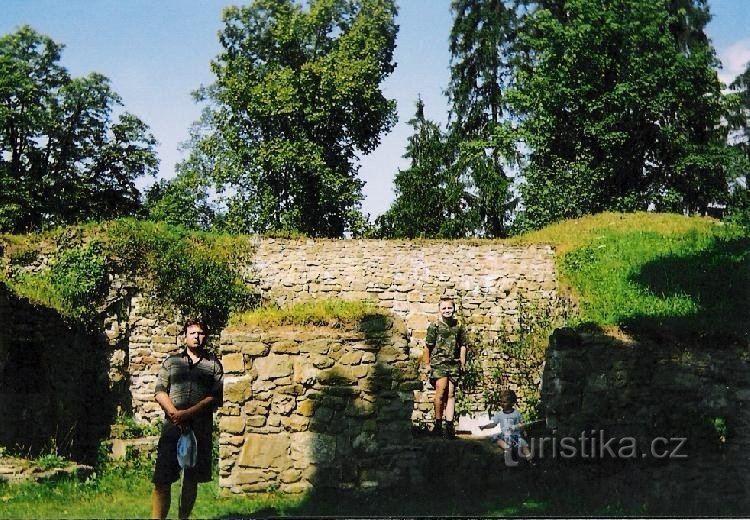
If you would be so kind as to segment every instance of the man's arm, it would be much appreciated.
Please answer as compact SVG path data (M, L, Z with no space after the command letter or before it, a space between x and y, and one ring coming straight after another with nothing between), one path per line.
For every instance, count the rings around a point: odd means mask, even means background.
M194 416L198 414L207 408L212 408L217 399L212 395L208 395L189 408L182 410L178 410L175 408L173 413L166 412L171 420L176 426L181 426L188 421ZM169 400L168 395L165 399Z

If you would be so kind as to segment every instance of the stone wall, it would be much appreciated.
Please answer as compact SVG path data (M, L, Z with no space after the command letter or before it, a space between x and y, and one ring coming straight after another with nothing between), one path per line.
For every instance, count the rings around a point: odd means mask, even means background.
M647 491L655 502L682 504L696 503L696 507L716 511L730 503L737 503L737 511L747 511L750 506L750 496L747 492L750 481L750 356L746 348L718 345L677 345L598 333L584 334L568 329L560 329L553 334L547 354L541 396L545 411L547 425L553 435L578 438L582 432L600 432L617 447L620 438L634 439L640 451L637 460L605 460L593 461L610 465L608 471L613 474L624 469L639 473L642 479L650 483ZM685 458L655 458L650 450L654 438L687 439L678 452ZM677 441L670 444L659 441L659 445L676 447Z
M456 298L458 315L474 339L471 354L482 358L480 363L487 373L497 371L503 375L499 384L528 392L538 389L541 379L541 359L534 363L517 362L491 348L498 339L516 328L524 304L546 310L560 308L553 249L547 245L513 246L499 242L473 241L317 240L296 241L267 239L258 242L252 274L258 289L265 299L281 305L321 298L370 301L403 319L408 331L410 357L415 360L422 356L427 325L437 319L437 303L442 295ZM425 425L432 422L432 387L426 384L415 395L414 421ZM481 386L473 397L473 410L485 408Z
M269 490L296 493L320 487L363 488L388 485L409 479L410 467L414 465L411 420L414 389L421 386L415 361L409 359L405 327L400 320L373 314L353 329L279 327L260 330L227 329L222 333L220 351L225 372L224 403L219 412L220 436L220 486L234 493L261 492Z
M247 278L266 299L283 305L318 298L364 299L390 311L405 323L408 359L415 363L421 356L427 324L435 318L438 299L443 294L456 297L460 317L474 335L489 343L504 330L511 329L518 318L521 297L554 306L557 299L553 250L547 246L514 246L483 241L469 242L346 240L263 240L258 242L253 265L247 266ZM100 331L94 339L68 341L70 351L60 348L58 339L80 335L52 310L34 306L7 305L7 322L14 324L0 340L0 361L17 356L16 338L37 337L27 340L46 350L68 352L70 362L83 366L96 361L102 383L112 401L108 414L131 413L140 421L154 422L163 415L152 398L156 375L164 358L182 349L179 325L181 318L179 313L150 300L142 294L139 282L114 274L106 301L99 310ZM430 423L432 389L425 385L411 395L414 402L413 420L418 423ZM18 266L6 263L6 273L35 273L47 268L51 252L46 252L32 262ZM511 367L511 362L505 372L511 385L520 385L528 374ZM23 431L23 421L14 421L13 431ZM54 364L36 368L55 373ZM77 347L82 342L91 346L91 350ZM218 336L209 339L218 348ZM55 402L50 393L45 399L49 403Z
M111 338L99 331L91 331L72 325L53 310L31 304L24 299L17 297L0 284L0 403L0 445L26 453L35 454L52 449L60 453L88 463L95 459L99 443L107 434L117 408L127 400L128 391L122 370L123 346L117 337ZM107 324L117 321L112 317L108 317Z

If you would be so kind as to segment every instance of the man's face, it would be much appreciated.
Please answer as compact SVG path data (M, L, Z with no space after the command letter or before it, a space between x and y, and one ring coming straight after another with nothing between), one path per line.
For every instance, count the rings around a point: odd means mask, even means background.
M454 314L455 310L455 304L451 301L441 301L439 304L439 310L441 317L446 318L452 318Z
M206 338L206 334L203 328L197 324L187 326L185 338L185 343L188 348L195 349L202 347L205 342Z

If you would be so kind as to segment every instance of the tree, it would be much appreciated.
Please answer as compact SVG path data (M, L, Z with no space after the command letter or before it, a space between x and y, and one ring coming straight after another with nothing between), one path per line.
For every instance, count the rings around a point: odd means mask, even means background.
M187 229L196 229L207 230L212 227L216 213L209 199L207 188L201 179L189 172L183 176L179 174L174 178L169 180L163 179L153 185L146 191L144 204L149 220L166 222L172 225L182 226Z
M380 143L380 134L390 129L395 122L395 101L384 98L379 85L394 69L392 59L397 28L394 23L396 8L392 0L311 0L305 9L293 0L256 0L246 7L231 7L224 11L224 28L219 37L224 50L211 65L217 81L197 92L196 99L210 103L201 122L205 132L192 149L199 163L211 165L208 173L220 192L224 190L227 212L223 219L230 231L261 232L272 230L293 230L316 236L338 236L356 227L363 220L359 211L363 183L357 176L356 154L369 153Z
M607 210L645 210L650 206L669 211L704 212L709 202L725 197L730 156L726 144L726 127L720 126L723 110L720 84L715 73L716 57L703 29L710 16L703 0L671 0L665 3L648 0L618 0L594 3L583 0L543 0L525 19L520 41L517 87L512 94L513 106L522 114L524 142L530 151L522 191L524 208L518 227L538 227L552 221Z
M391 238L451 238L465 236L473 230L473 222L467 222L467 208L470 201L470 196L461 182L457 182L449 167L451 160L446 136L437 124L425 118L423 102L420 97L417 102L416 115L408 122L415 132L410 136L404 157L411 160L409 168L398 172L394 179L396 197L390 208L376 220L377 234L382 237Z
M454 20L450 36L451 66L451 81L447 92L451 109L450 142L455 149L456 162L452 165L457 178L465 178L474 195L471 211L477 221L477 231L485 236L496 237L506 235L511 183L504 169L515 164L517 155L509 121L506 117L507 107L504 91L512 80L512 63L517 17L515 6L507 7L503 0L453 0L451 4Z
M135 213L140 207L140 195L133 182L140 176L155 173L159 163L154 150L156 142L145 124L134 115L125 112L113 121L112 112L114 107L122 104L120 97L111 90L107 77L95 72L84 78L71 78L59 63L62 46L25 25L14 33L0 37L0 230L14 232L28 231L61 224L96 218L106 218Z
M729 218L750 229L750 63L748 63L744 72L737 77L730 85L731 91L727 96L728 108L728 121L731 132L730 143L732 148L736 153L737 158L730 188L730 196L728 202L728 208Z

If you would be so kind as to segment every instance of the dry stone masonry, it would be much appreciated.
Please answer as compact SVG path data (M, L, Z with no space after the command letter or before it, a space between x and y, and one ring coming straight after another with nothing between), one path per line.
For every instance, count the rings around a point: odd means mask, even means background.
M421 386L415 361L409 359L405 330L399 320L373 314L364 321L359 330L306 327L280 327L264 330L229 329L222 333L220 350L225 371L224 404L219 413L220 435L220 486L234 493L261 492L272 490L295 493L308 491L319 486L362 488L387 485L406 479L413 460L411 421L414 389Z

